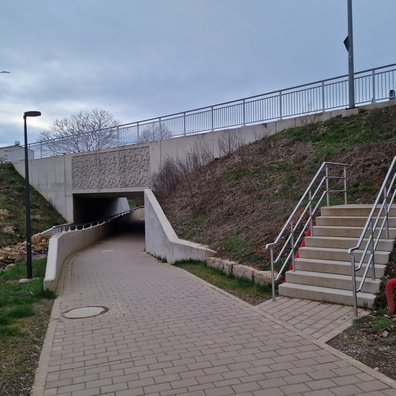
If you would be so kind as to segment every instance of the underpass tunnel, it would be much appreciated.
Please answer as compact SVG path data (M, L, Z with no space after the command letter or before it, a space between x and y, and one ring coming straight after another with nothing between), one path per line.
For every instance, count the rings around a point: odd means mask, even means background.
M132 193L122 194L126 196L115 195L114 193L86 194L73 195L73 202L74 224L82 224L104 219L120 213L125 212L144 203L144 196L143 192L136 192ZM117 232L130 232L132 228L136 232L144 232L144 216L140 210L139 216L134 216L130 215L130 220L116 230Z

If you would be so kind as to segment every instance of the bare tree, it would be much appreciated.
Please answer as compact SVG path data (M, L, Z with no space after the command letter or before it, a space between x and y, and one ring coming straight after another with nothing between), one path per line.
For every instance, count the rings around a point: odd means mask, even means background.
M152 123L144 128L139 137L139 140L145 142L155 141L172 137L172 131L167 128L165 124L161 123Z
M94 109L90 111L81 111L65 118L55 120L51 130L44 131L39 135L38 142L42 143L44 148L53 154L57 154L81 152L102 149L116 146L120 144L117 131L117 127L121 123L114 119L113 114L101 109Z

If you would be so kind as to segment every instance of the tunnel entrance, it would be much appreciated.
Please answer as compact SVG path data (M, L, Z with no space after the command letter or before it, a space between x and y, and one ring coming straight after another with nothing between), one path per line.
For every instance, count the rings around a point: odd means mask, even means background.
M122 193L122 195L113 193L83 194L77 194L73 195L73 216L75 224L81 224L107 218L126 211L135 207L143 204L144 200L144 194L143 191L140 192Z

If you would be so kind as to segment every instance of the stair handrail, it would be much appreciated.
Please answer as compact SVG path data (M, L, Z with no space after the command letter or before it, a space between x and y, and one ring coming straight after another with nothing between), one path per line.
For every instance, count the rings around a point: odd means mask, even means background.
M314 217L326 196L326 205L330 207L330 193L344 193L344 203L347 204L347 194L346 173L347 165L343 163L331 162L323 162L297 204L276 238L273 242L266 244L266 249L270 249L271 265L272 291L272 298L275 302L275 285L282 275L286 267L291 260L293 270L295 270L294 259L295 251L300 244L309 226L312 235L313 221ZM280 261L286 250L290 243L290 250L285 259L282 266L275 276L275 264ZM330 180L343 180L343 189L330 189ZM282 238L285 238L283 245L274 259L274 247L280 243ZM341 176L336 174L330 175L330 169L334 167L343 171ZM293 223L294 217L301 208L303 209L297 221ZM295 231L302 225L301 230L295 239ZM308 218L303 224L307 211L309 214ZM303 204L308 198L308 201L304 208ZM291 231L287 237L285 236L289 229ZM323 170L325 174L322 176ZM317 200L316 204L313 203Z
M354 315L358 317L357 298L357 294L362 291L370 269L372 269L373 276L373 280L376 280L375 269L375 253L384 231L387 239L389 239L389 212L395 200L396 192L395 186L396 176L395 165L396 167L396 155L393 159L368 217L359 239L356 245L347 251L351 257L352 287L354 310ZM361 270L365 264L366 266L360 282L357 287L357 272ZM356 250L363 250L358 264L356 265ZM365 241L365 247L362 246Z

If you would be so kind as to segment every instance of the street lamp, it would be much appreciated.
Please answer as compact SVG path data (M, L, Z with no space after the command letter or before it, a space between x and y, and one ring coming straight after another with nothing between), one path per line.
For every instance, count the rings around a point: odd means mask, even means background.
M347 0L348 16L348 35L346 41L345 39L345 43L348 53L348 66L349 84L348 82L349 88L349 108L351 109L355 108L355 91L354 68L354 56L353 33L353 27L352 4L352 0Z
M23 116L24 122L24 143L25 165L25 194L26 216L26 254L27 276L28 280L32 278L32 263L31 240L31 227L30 204L30 194L29 171L29 157L28 152L27 125L27 117L34 117L41 116L41 112L37 111L26 111Z

